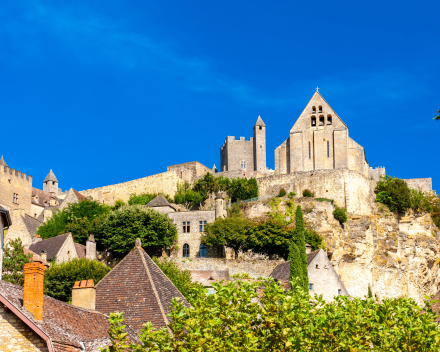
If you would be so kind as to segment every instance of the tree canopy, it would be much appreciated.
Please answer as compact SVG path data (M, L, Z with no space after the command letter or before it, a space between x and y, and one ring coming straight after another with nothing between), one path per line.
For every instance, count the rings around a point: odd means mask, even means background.
M2 280L21 286L25 285L24 284L24 265L32 262L32 254L25 255L21 239L17 237L17 239L7 242L4 248L3 262L2 275Z
M170 196L166 194L152 193L143 193L141 194L131 194L128 201L128 205L144 205L148 204L148 203L159 195L163 195L171 204L173 200Z

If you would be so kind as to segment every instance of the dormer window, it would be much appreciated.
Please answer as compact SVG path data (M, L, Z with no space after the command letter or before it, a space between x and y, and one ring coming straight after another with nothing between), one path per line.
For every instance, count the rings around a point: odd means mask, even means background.
M324 117L322 114L319 118L319 126L324 126Z
M332 125L332 117L333 116L329 115L327 117L327 125Z
M319 113L322 113L322 106L319 106L318 111L319 109Z
M316 118L317 117L313 116L311 118L311 125L312 127L316 126Z

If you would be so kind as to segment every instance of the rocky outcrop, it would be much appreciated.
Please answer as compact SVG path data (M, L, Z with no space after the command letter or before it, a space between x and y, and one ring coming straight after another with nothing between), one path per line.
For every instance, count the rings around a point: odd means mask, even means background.
M306 224L324 237L327 249L327 254L350 294L356 297L362 297L367 294L369 286L374 294L380 299L388 297L400 297L406 295L415 299L418 303L422 303L425 295L435 294L439 288L439 241L440 231L433 223L429 213L408 211L404 216L391 213L378 203L374 204L372 214L367 216L359 216L355 214L348 214L348 221L342 225L332 216L334 206L328 201L319 202L311 198L295 198L295 202L302 207ZM245 211L246 215L252 218L265 216L271 209L268 202L254 202L247 205ZM283 201L278 209L284 211L285 206Z

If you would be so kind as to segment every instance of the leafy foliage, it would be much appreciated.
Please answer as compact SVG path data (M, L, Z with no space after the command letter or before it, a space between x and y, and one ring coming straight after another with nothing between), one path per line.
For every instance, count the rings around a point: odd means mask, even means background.
M50 220L44 223L38 228L37 233L43 239L50 238L64 233L71 232L75 242L85 244L91 233L92 235L94 230L108 214L110 211L110 207L93 200L87 199L75 203L69 204L69 206L61 211L55 212Z
M45 294L62 301L67 302L71 301L72 295L72 291L75 281L86 280L93 279L95 286L111 269L100 262L93 260L89 260L85 258L74 258L74 259L58 264L53 263L45 272L44 281Z
M169 195L156 193L143 193L138 195L136 194L131 194L129 198L128 205L144 205L148 204L148 203L159 195L163 195L171 204L173 200Z
M115 203L111 208L111 210L116 210L124 206L126 206L126 204L123 200L119 199L118 198L115 202Z
M346 222L347 220L346 210L345 208L341 208L337 206L335 206L333 213L334 218L340 222L342 224Z
M7 242L4 248L4 252L2 274L2 280L8 282L21 286L25 285L24 284L24 265L32 262L32 255L30 254L26 255L20 238Z
M293 199L296 195L296 193L294 192L289 192L288 197L289 199Z
M184 181L183 183L177 183L177 191L174 197L174 203L178 204L182 204L188 211L195 206L201 204L203 198L201 194L193 190L188 182Z
M180 270L177 266L173 261L164 259L159 261L156 257L153 257L153 260L164 273L182 294L190 304L196 303L198 301L202 299L206 296L206 291L204 287L200 283L192 282L191 277L191 272L187 270Z
M290 262L290 280L298 279L299 282L302 281L302 278L301 260L299 251L298 246L294 243L296 242L292 241L289 248L289 252L288 259Z
M296 210L295 217L295 230L294 234L295 240L295 244L297 248L299 262L298 265L300 276L298 276L300 285L302 286L304 290L308 290L308 270L306 249L305 242L305 232L303 215L301 207L298 205Z
M141 332L139 342L130 343L123 331L123 318L121 313L112 313L110 317L110 329L111 347L103 347L102 352L115 352L204 351L208 352L221 351L265 352L272 351L284 352L315 351L329 352L362 351L376 352L383 351L416 351L421 352L436 351L440 349L440 334L430 302L426 302L426 308L419 307L411 298L386 299L379 303L372 298L361 299L338 296L333 303L327 303L319 296L314 303L310 305L310 296L296 282L292 282L293 294L286 294L277 283L266 281L263 297L257 303L257 284L240 281L233 281L225 285L213 283L217 293L204 297L193 303L193 308L187 308L177 301L173 301L174 308L170 314L172 322L169 326L171 334L164 328L155 331L151 323L147 323Z
M308 189L305 189L303 192L303 197L312 197L314 196L313 192Z
M116 257L123 257L131 251L135 246L136 238L140 238L143 246L149 254L156 254L166 248L172 247L175 243L177 239L177 231L176 226L168 216L152 209L139 206L130 206L121 208L112 212L108 215L94 234L95 238L104 248L113 252Z
M283 188L282 188L279 190L278 197L282 197L286 196L287 193L285 189Z

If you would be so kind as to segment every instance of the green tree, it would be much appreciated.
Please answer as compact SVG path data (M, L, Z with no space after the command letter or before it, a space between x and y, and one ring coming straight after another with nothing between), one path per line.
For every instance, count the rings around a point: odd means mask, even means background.
M295 239L300 261L299 264L300 271L301 273L300 282L302 286L305 290L308 290L308 270L306 249L305 242L305 232L303 215L301 207L298 204L295 214Z
M85 258L74 258L74 259L58 264L53 263L45 272L44 281L45 294L62 301L66 302L70 302L72 297L72 289L76 281L87 280L93 279L95 286L111 269L100 262L93 260L89 260Z
M153 260L158 266L162 271L170 280L182 294L187 300L191 304L192 304L198 301L206 296L206 291L203 286L199 283L192 281L191 276L191 272L187 270L183 270L178 267L172 260L166 259L159 260L155 257L153 257Z
M204 232L201 237L201 243L210 246L224 245L233 249L235 253L235 258L238 258L239 251L244 250L247 246L248 231L252 224L249 220L241 216L235 216L237 217L219 218L212 223L207 224Z
M64 233L71 232L75 242L85 244L92 230L107 216L110 211L110 207L93 200L86 199L75 203L69 204L69 206L61 211L58 211L54 213L51 219L44 223L38 228L37 233L43 239L50 238Z
M411 207L411 194L407 184L404 180L393 177L386 175L386 176L381 178L381 180L377 184L375 192L376 192L376 201L387 205L391 212L404 212Z
M297 279L302 281L302 276L301 259L298 247L295 243L296 242L292 241L289 248L289 252L288 259L290 262L290 281ZM301 286L303 289L302 285Z
M335 206L333 213L334 218L340 222L342 224L346 222L347 220L346 209L344 208L340 208L337 206Z
M244 200L253 198L258 197L258 191L259 193L258 185L255 178L248 179L244 178L229 178L222 176L217 177L218 189L226 192L230 201L235 202L239 200Z
M219 188L219 184L217 176L216 178L212 173L206 173L203 177L195 181L193 185L193 190L201 195L203 200L204 201L212 196L213 193L218 192ZM213 201L213 199L211 199L211 204Z
M181 204L188 210L192 209L195 205L200 205L203 200L203 198L201 194L193 190L188 182L184 181L183 183L177 183L177 191L174 198L174 203Z
M26 255L20 238L7 242L4 248L3 265L2 276L2 280L21 286L25 285L24 284L24 265L32 262L32 254Z
M163 249L172 247L177 240L177 230L176 226L170 218L165 214L158 212L153 209L140 206L130 206L121 208L110 213L103 221L100 227L93 233L98 242L106 249L113 252L116 257L123 257L131 251L135 246L136 238L140 238L145 249L150 255L160 254Z
M410 298L385 299L381 302L377 302L372 298L361 299L338 296L333 303L327 303L320 297L316 297L312 305L308 292L301 289L296 281L292 282L295 294L285 294L283 289L276 283L269 281L265 282L263 294L259 297L258 283L234 281L225 285L213 283L217 293L198 299L190 309L175 300L170 315L169 333L166 327L156 331L151 323L147 323L141 332L139 341L130 342L123 330L123 317L121 313L112 313L110 317L110 346L102 348L103 352L128 352L191 351L284 352L315 351L330 352L343 352L347 351L370 352L397 351L418 352L438 351L440 347L440 331L435 321L436 315L431 308L432 302L426 302L426 307L420 307Z

